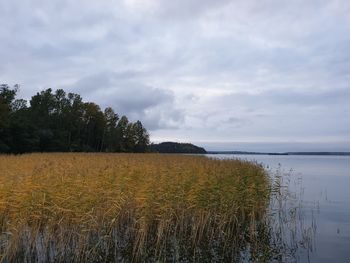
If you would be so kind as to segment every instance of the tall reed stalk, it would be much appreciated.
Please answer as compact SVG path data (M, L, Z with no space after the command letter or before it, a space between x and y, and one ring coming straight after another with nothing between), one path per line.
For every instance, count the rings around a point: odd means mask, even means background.
M269 208L271 189L271 183L265 170L259 164L237 160L217 160L199 156L144 154L33 154L18 156L0 156L0 262L142 262L146 261L175 262L218 262L226 260L239 261L246 257L254 261L271 260L275 254L270 226L266 223L266 215Z

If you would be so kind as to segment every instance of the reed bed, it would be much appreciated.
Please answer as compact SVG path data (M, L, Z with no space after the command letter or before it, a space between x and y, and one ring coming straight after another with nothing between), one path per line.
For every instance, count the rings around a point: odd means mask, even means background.
M0 156L0 262L170 262L219 262L224 260L237 261L267 261L273 258L275 247L271 247L271 230L264 220L268 209L271 192L271 182L265 170L258 164L237 160L216 160L202 156L147 154L109 154L55 153L53 154L30 154L18 156Z

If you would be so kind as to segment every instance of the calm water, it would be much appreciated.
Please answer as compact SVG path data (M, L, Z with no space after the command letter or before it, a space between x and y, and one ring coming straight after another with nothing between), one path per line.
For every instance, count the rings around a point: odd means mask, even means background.
M291 175L292 181L297 181L302 183L295 186L295 191L303 191L302 203L306 213L306 224L311 222L311 215L308 211L314 210L313 217L317 225L315 235L313 238L314 247L312 252L307 256L303 254L300 255L298 262L318 262L322 263L335 262L346 263L350 262L350 156L275 156L253 155L208 155L217 158L240 158L250 160L255 160L263 164L270 169L275 170L279 168L288 171L292 170Z

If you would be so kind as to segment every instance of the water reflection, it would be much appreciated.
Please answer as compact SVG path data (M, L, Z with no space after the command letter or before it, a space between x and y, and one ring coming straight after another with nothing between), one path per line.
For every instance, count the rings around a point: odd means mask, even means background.
M290 170L294 181L289 185L291 192L298 192L302 194L301 211L303 211L303 224L316 230L311 250L305 250L299 247L295 253L297 262L318 262L323 263L334 262L338 262L342 263L349 262L348 256L350 245L350 157L342 156L274 156L252 155L215 155L216 158L241 158L251 160L255 160L263 164L271 170L282 169L284 177ZM313 222L318 223L313 227ZM301 188L298 181L301 181Z

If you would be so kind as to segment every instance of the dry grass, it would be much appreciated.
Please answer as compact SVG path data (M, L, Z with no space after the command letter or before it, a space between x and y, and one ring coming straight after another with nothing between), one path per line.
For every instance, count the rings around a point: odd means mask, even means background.
M237 258L243 249L249 246L251 254L261 255L269 246L268 230L258 223L268 207L270 182L263 168L256 164L235 160L217 160L197 156L147 154L30 154L19 156L0 156L0 262L80 262L84 261L107 262L171 260L176 261L211 261Z

